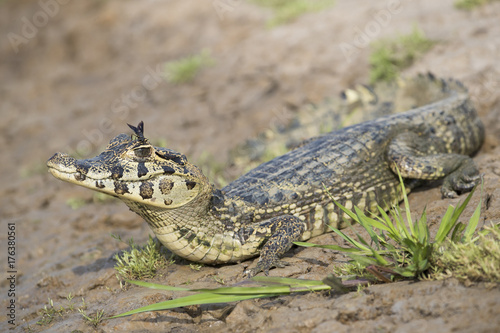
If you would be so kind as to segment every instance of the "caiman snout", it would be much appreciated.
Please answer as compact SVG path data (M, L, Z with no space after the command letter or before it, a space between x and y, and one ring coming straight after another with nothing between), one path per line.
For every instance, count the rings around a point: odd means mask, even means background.
M58 171L68 173L72 173L76 172L76 164L77 160L65 153L58 152L53 155L47 162L47 166L52 174L54 174L54 169Z

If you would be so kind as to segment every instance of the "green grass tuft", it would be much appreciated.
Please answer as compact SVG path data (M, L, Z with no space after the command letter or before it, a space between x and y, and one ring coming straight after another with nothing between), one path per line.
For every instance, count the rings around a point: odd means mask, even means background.
M479 282L500 282L500 223L484 229L485 232L479 234L477 241L459 242L447 241L438 249L433 254L431 258L432 268L429 278L441 280L445 278L454 277L464 283Z
M87 321L95 328L99 325L104 318L104 310L99 310L95 313L90 315L87 315L86 311L81 309L78 309L78 310L84 319Z
M478 7L494 1L495 0L457 0L454 2L454 6L459 9L466 10L472 10Z
M290 22L292 21L301 15L310 12L317 12L335 5L335 0L252 0L255 4L273 9L274 17L268 22L268 26L272 27Z
M401 35L393 39L384 39L372 43L372 52L369 59L371 67L370 76L370 80L372 84L378 81L390 81L396 78L401 70L410 66L419 58L429 50L431 49L435 42L428 39L422 31L415 26L413 30L409 35Z
M165 74L167 81L175 84L179 84L189 82L193 80L200 70L206 67L212 66L215 64L215 60L211 56L209 50L204 50L199 54L181 59L165 63Z
M167 251L158 240L154 239L150 236L146 245L142 248L137 246L131 238L128 243L131 249L128 251L124 251L120 254L116 254L114 258L116 261L115 269L122 278L129 279L136 279L153 278L158 270L167 266L173 263L172 257L167 260L166 257ZM119 236L112 235L112 237L120 241L122 241Z
M45 326L50 325L53 321L64 317L66 314L71 313L77 310L80 312L86 309L85 301L82 297L81 305L75 308L75 304L73 302L74 296L70 293L66 298L68 302L65 306L59 305L58 307L54 306L54 301L50 298L48 298L48 307L46 304L43 309L36 313L41 316L41 319L37 321L37 325L41 326Z

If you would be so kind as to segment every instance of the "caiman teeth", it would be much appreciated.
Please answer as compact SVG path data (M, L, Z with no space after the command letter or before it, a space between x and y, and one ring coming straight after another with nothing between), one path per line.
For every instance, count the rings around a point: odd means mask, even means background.
M98 188L104 188L105 186L103 181L101 180L96 180L95 182L95 186Z
M75 179L78 181L82 181L86 179L86 176L80 172L76 172L74 175Z

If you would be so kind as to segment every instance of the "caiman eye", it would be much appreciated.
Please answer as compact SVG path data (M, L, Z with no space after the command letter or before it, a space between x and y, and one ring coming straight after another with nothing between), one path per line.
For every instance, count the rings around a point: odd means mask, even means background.
M150 147L141 147L134 149L134 153L135 157L142 159L146 158L150 156L152 152L152 148Z
M184 155L174 151L170 149L162 148L160 148L155 151L158 156L164 159L173 161L174 162L181 165L185 165L187 163L187 159Z

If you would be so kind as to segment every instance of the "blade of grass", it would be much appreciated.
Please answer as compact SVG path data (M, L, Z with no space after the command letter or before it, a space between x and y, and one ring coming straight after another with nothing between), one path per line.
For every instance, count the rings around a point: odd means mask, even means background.
M475 186L463 202L460 205L453 209L452 206L449 207L442 220L442 222L438 231L435 238L435 243L439 243L443 242L446 237L455 226L460 216L472 197L472 196L476 189Z
M134 284L155 289L199 292L196 294L183 297L176 299L150 305L110 317L115 318L143 312L163 310L185 306L193 305L208 304L224 303L256 298L269 297L281 295L287 295L294 292L328 290L332 288L321 281L313 280L272 277L255 277L251 280L261 283L274 284L262 287L224 287L212 289L192 289L172 287L139 281L128 281Z
M411 215L406 189L402 177L398 168L396 167L399 180L402 191L403 198L406 215L411 235L415 235L415 232Z
M420 218L417 223L417 238L420 243L424 244L428 242L430 236L429 229L427 224L426 207L424 207L424 209L422 213Z
M463 235L462 242L467 242L471 241L473 235L477 228L480 218L481 209L482 203L482 184L481 186L481 194L479 202L473 214L470 219L466 229Z
M389 237L395 241L399 241L401 239L401 235L399 231L394 226L392 221L386 212L379 206L377 206L379 212L382 217L384 222L388 229Z
M223 295L242 295L265 294L286 294L290 293L290 285L283 285L275 284L277 285L254 287L224 287L212 289L208 288L192 289L193 292L208 293Z
M190 289L186 288L176 287L147 282L142 281L130 280L125 280L126 282L140 286L149 288L154 289L162 290L175 291L190 291Z
M263 294L241 295L228 295L208 293L198 293L200 294L191 295L163 302L156 303L110 317L110 319L126 316L143 312L163 310L192 305L209 304L225 303L239 301L249 299L284 295L280 293L274 294Z
M451 206L449 206L442 219L439 227L434 240L435 243L438 244L444 241L444 240L449 233L451 229L450 223L454 208Z
M257 276L250 279L264 285L277 284L286 285L290 287L290 292L296 292L315 291L328 290L332 288L321 281L317 280L296 279L292 278L271 277L265 276Z
M465 228L465 225L462 223L458 222L453 229L452 233L450 237L451 241L453 242L457 242L459 241L461 237L460 236Z
M340 230L329 226L334 232L340 236L345 240L353 245L359 249L363 251L367 251L367 252L371 251L369 247L367 247L356 241L342 232Z
M452 220L457 221L460 216L465 208L468 204L474 193L476 189L476 187L474 187L463 202L456 208L455 209L453 213Z
M389 262L385 259L374 249L372 249L372 253L376 260L379 265L385 266L389 265Z
M355 206L354 208L357 216L358 216L359 222L368 233L373 242L379 246L379 240L378 236L373 230L373 225L371 219L364 214L359 208ZM358 235L358 239L363 242L367 247L368 245L364 239L363 240L359 234Z
M273 285L254 287L231 287L209 288L198 288L192 289L175 287L140 281L135 281L127 280L129 283L154 289L174 291L188 291L193 292L232 295L268 294L283 293L289 293L292 284L295 288L302 286L309 288L322 285L322 283L314 280L303 280L291 279L277 278L273 280L269 279L262 279L261 281L273 282ZM254 279L254 281L259 281L259 279Z
M355 252L364 253L367 251L362 251L355 248L346 248L335 245L324 245L316 244L305 242L294 242L294 244L305 247L314 247L328 249L337 251L348 252Z
M385 222L388 222L383 220L378 216L375 217L378 219L371 218L365 215L368 220L369 224L374 228L376 228L384 231L391 232L393 231L393 229L390 225ZM384 217L387 217L388 221L390 221L389 217L387 215L383 209L379 206L377 204L377 209L378 207L379 211L383 211Z
M363 266L375 265L379 264L378 263L375 259L364 256L359 255L351 253L349 253L345 254Z
M299 286L297 285L306 286L315 286L324 284L321 281L315 280L300 279L290 278L277 277L267 276L254 276L251 280L265 285L268 284L286 284L290 286Z
M367 216L356 206L355 209L359 216L358 216L361 224L366 230L369 234L372 240L377 246L379 252L382 247L387 248L388 244L387 239L382 231L387 231L390 235L393 229L387 225L392 225L390 218L388 221L384 221L377 216L378 220L371 218ZM381 234L377 234L373 229L379 229ZM381 209L381 207L377 205L377 208Z
M358 217L353 212L349 210L337 201L331 196L330 195L331 200L345 213L352 219L356 222L360 222L358 220Z
M400 235L400 237L399 241L404 238L408 238L412 237L402 218L401 213L399 206L395 206L393 208L390 212L393 217Z

